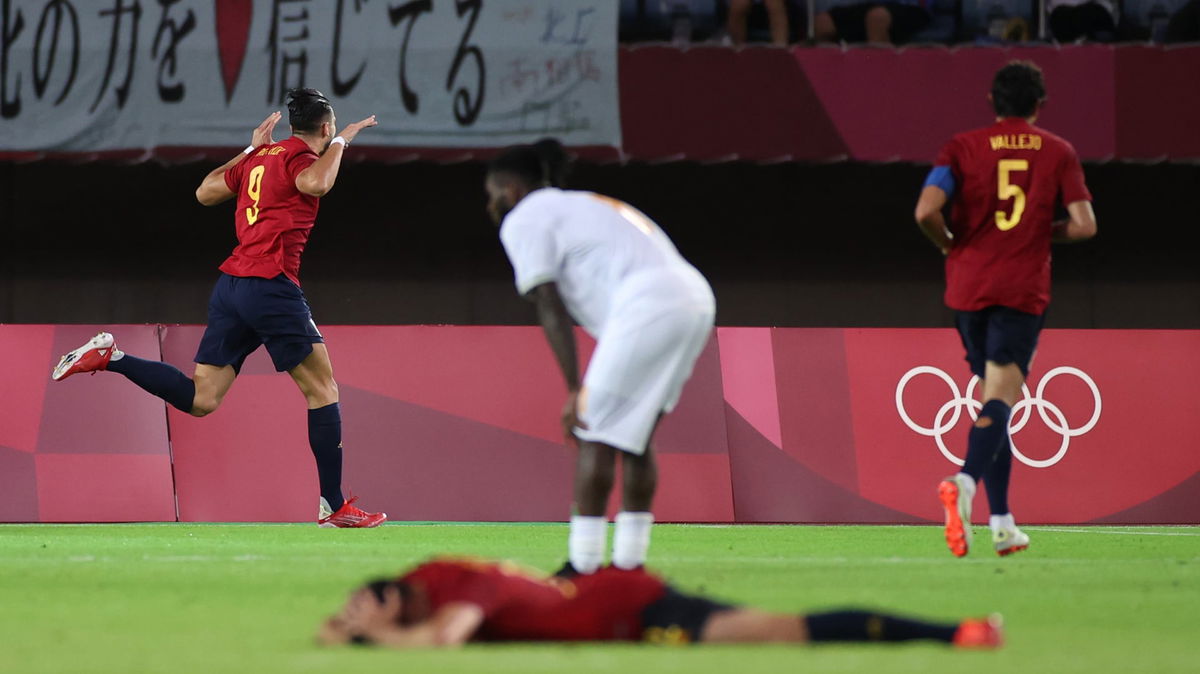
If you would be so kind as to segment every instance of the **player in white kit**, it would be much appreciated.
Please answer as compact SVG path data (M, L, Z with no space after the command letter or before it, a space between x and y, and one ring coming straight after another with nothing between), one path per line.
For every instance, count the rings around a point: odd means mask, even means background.
M540 321L565 378L569 393L562 415L565 436L579 447L574 489L575 508L570 527L568 563L560 574L591 573L603 564L607 536L606 503L613 486L617 451L623 459L622 511L616 517L612 565L632 569L644 564L654 516L650 513L658 472L650 442L660 417L674 408L697 359L712 334L715 312L714 296L705 278L682 257L662 230L640 211L620 201L594 193L559 189L565 156L559 143L545 140L537 145L510 148L490 163L486 182L490 215L500 227L500 237L515 272L517 291L536 303ZM580 385L571 316L597 340L597 346Z

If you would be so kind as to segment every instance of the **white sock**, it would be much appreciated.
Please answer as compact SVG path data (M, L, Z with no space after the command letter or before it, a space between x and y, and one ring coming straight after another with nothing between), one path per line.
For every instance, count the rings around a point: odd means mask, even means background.
M112 354L110 358L110 362L116 360L120 360L125 354L114 346L112 349Z
M1014 516L1010 513L1000 515L991 515L989 519L989 526L993 532L999 531L1003 529L1010 530L1016 528Z
M573 515L570 521L569 546L569 561L576 571L583 574L594 573L603 563L607 537L607 519L602 516L591 516Z
M618 513L615 519L616 524L614 538L612 561L617 568L628 570L633 569L644 564L646 560L654 517L651 512L623 512Z
M962 472L959 472L956 477L964 478L959 481L960 486L965 486L967 500L973 500L976 492L976 480L967 474Z

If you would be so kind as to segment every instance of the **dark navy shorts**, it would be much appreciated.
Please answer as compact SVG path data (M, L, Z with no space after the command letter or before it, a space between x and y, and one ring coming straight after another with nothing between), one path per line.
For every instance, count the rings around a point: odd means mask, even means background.
M1044 322L1044 315L1031 314L1003 306L993 306L974 312L956 311L956 323L972 373L983 379L987 360L1002 365L1012 363L1017 364L1023 375L1028 376L1028 370L1037 347L1039 334Z
M198 363L220 366L231 365L239 372L246 357L261 345L265 345L276 370L282 372L296 368L312 351L312 344L324 341L313 320L309 306L300 288L283 275L270 279L254 277L236 277L223 273L215 284L208 307L208 323L194 360Z
M645 608L642 613L643 641L662 644L683 644L701 641L704 626L713 614L734 609L734 606L679 592L673 588L667 587L665 595Z

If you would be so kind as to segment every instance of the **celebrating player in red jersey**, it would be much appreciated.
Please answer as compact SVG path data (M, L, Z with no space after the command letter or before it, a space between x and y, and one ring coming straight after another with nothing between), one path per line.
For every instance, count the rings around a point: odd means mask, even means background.
M328 352L299 285L300 258L315 220L319 201L334 185L345 149L362 129L377 125L374 116L348 126L336 136L335 116L327 99L315 89L295 89L288 93L289 120L294 135L276 144L271 134L282 114L273 112L252 134L252 144L244 152L207 175L196 192L197 200L210 207L237 196L235 219L238 245L219 269L223 272L213 291L208 310L208 324L197 353L192 379L167 363L137 358L117 350L112 334L102 332L86 344L62 357L51 377L57 381L77 373L111 369L184 412L201 417L216 410L235 379L246 357L264 344L277 371L289 373L307 400L309 440L317 465L321 496L318 524L328 527L374 527L386 520L384 513L367 513L344 500L341 490L342 456L340 407Z
M641 641L677 644L696 642L785 642L934 640L967 648L996 648L1002 644L1000 616L964 620L956 624L932 623L873 612L846 610L801 616L734 606L677 592L658 577L641 569L625 570L610 566L569 580L526 571L511 563L439 558L416 567L395 580L378 580L354 591L341 611L323 623L317 638L327 645L358 643L397 648L457 646L469 641Z
M982 379L983 404L969 436L963 471L940 482L938 492L946 514L946 541L954 556L966 556L971 540L971 505L979 479L983 479L991 512L990 523L995 551L1002 556L1027 548L1030 540L1016 525L1006 501L1012 460L1008 430L1011 408L1018 400L1034 354L1050 295L1050 243L1082 241L1096 235L1096 222L1079 159L1069 142L1033 125L1046 94L1041 71L1031 62L1013 62L996 72L990 97L998 119L994 125L956 135L941 151L921 193L914 217L924 233L946 256L946 304L956 311L956 322L972 372ZM1054 222L1055 207L1062 202L1070 218ZM942 215L943 206L952 199L949 224Z

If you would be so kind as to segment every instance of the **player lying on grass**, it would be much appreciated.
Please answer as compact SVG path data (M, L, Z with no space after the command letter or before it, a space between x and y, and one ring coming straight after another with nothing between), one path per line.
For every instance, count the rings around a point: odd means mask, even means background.
M443 558L421 564L394 580L376 580L354 591L342 609L323 624L316 638L325 645L356 643L396 648L453 647L472 641L643 641L655 643L817 642L933 640L965 648L998 648L1003 641L999 616L964 620L956 624L928 622L868 611L847 610L801 615L776 613L725 604L676 591L662 579L641 569L622 570L612 566L567 580L526 570L508 562Z

